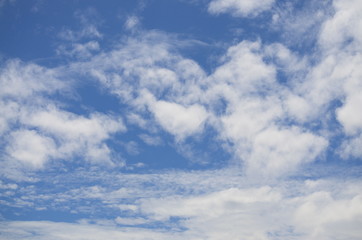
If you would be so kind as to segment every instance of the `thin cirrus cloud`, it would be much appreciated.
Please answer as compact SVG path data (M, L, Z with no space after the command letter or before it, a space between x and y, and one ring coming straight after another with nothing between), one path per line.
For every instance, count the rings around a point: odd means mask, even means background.
M249 0L213 0L209 3L208 10L209 12L213 14L228 13L236 17L253 17L264 11L268 10L271 8L275 1L273 0L259 0L255 1Z
M2 204L0 233L7 239L248 239L361 239L362 197L360 166L362 136L361 101L361 26L362 19L358 13L362 6L358 1L333 1L326 3L331 11L320 11L321 6L312 0L298 10L295 2L212 0L203 7L206 19L222 19L221 14L231 14L231 19L246 23L244 31L259 34L257 38L243 36L218 42L201 43L188 34L156 28L146 9L153 7L152 3L143 3L142 11L125 13L125 22L117 25L122 33L112 37L108 27L92 20L103 16L93 7L75 11L74 16L81 24L57 29L59 46L54 48L53 64L41 64L44 60L31 61L9 58L1 63L0 73L1 191ZM268 35L248 28L249 21L266 21L261 25L270 27ZM203 2L180 1L181 5L197 9ZM293 34L300 36L309 29L311 35L293 44ZM299 14L289 20L292 8ZM313 41L313 49L304 49L309 43ZM200 50L196 58L190 51ZM269 33L281 36L268 39ZM208 51L205 62L202 50ZM219 48L218 54L209 49ZM196 155L203 160L195 161Z

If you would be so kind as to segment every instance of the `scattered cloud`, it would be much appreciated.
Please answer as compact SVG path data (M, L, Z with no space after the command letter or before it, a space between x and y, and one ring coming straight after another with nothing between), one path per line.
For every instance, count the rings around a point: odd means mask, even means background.
M282 2L270 0L257 1L214 0L202 2L211 15L226 14L249 21L262 21L254 18L267 10L273 15L268 33L260 36L280 35L269 39L244 37L248 30L238 39L222 44L224 52L209 58L217 59L208 70L202 54L196 57L189 53L200 46L200 41L192 40L192 36L142 28L151 22L140 25L141 14L129 15L123 26L119 22L119 29L125 31L104 48L107 31L100 32L101 21L96 7L74 12L79 25L61 29L58 36L61 43L56 50L59 61L55 66L43 66L34 62L8 58L0 64L0 203L4 209L0 214L3 223L0 227L1 235L8 239L263 239L325 239L358 240L362 234L362 196L360 166L362 138L361 85L362 4L358 0L311 1L298 5L297 1ZM154 167L144 160L144 148L162 151L170 149L176 153L162 152L147 156L147 161L172 162L181 154L184 158L170 168ZM81 104L93 104L109 110L82 109ZM56 213L64 214L75 220L57 219ZM102 92L102 97L96 95L92 87ZM24 216L41 212L38 218ZM0 7L8 2L0 0ZM222 154L228 154L228 159L224 160ZM160 160L158 154L168 157Z
M274 2L274 0L257 0L259 1L245 0L241 1L237 0L213 0L209 3L208 10L209 12L213 14L228 13L235 17L254 17L258 15L258 14L271 8Z

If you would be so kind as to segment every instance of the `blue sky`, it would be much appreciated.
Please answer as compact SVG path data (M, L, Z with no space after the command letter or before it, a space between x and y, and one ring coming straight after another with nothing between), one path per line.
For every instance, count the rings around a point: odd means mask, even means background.
M0 239L111 239L227 239L234 240L328 239L353 240L361 239L362 209L362 69L362 3L357 0L306 1L286 0L194 0L84 1L0 0Z

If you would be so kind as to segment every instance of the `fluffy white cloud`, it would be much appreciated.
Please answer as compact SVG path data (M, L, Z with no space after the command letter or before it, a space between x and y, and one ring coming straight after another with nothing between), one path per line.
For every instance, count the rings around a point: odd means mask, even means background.
M56 92L67 92L73 83L67 80L64 69L51 69L32 64L25 64L18 60L10 60L3 65L0 71L0 79L2 87L0 91L0 130L2 134L1 145L7 155L1 159L1 164L7 166L1 172L7 176L18 175L17 166L29 167L31 169L41 169L51 159L67 159L80 155L93 162L110 162L111 151L105 142L114 133L126 130L121 120L104 114L94 113L89 117L82 116L59 109L56 103L48 97Z
M203 107L199 105L194 105L187 107L175 103L163 101L158 101L151 105L151 111L153 111L156 119L160 124L164 128L169 132L175 135L178 139L182 139L186 137L196 133L202 131L203 125L207 118L207 113Z
M260 165L267 166L264 170L272 175L285 174L297 169L300 164L313 161L326 147L328 141L314 133L310 133L297 125L314 123L326 113L333 100L345 98L341 107L336 111L337 119L343 126L347 135L357 137L361 128L361 120L356 110L359 104L360 74L356 67L361 63L360 57L350 53L359 49L354 47L359 40L358 32L346 31L343 38L353 37L352 43L343 40L348 47L336 42L328 42L329 36L338 33L327 26L345 26L341 22L357 20L359 16L348 6L357 3L352 1L347 4L335 1L336 14L323 25L319 41L323 58L314 65L305 57L299 56L280 43L265 45L260 41L253 42L243 41L229 48L223 57L220 65L208 75L196 62L181 56L176 50L190 43L186 41L180 41L177 37L155 31L139 31L132 37L123 40L112 50L100 53L85 61L75 62L65 67L51 70L33 66L36 75L41 75L48 79L54 79L64 70L70 75L85 74L96 79L132 109L127 114L129 123L139 126L153 135L157 133L157 125L174 136L177 141L201 132L207 123L216 129L218 135L214 138L223 143L230 143L233 155L238 157L250 171L256 171ZM94 114L87 117L79 116L60 110L52 110L43 106L30 114L29 111L21 118L22 124L36 128L41 133L54 138L60 153L83 154L93 161L97 159L109 160L111 152L105 142L113 134L123 129L114 118L99 114ZM241 16L252 16L271 7L274 1L212 1L209 6L209 10L215 13L228 12ZM18 93L29 96L29 89L37 93L57 90L62 86L54 84L50 88L47 81L32 85L32 80L25 80L9 70L2 70L2 74L7 83L15 85L11 88L3 90L2 96ZM7 129L12 115L0 119L0 129ZM278 70L288 75L288 82L283 82L277 78ZM15 101L13 108L4 108L3 112L15 112L17 108ZM280 140L273 143L266 141L269 136ZM349 17L341 18L339 11L345 11ZM83 37L96 38L101 37L94 33ZM24 89L16 90L17 85L28 86ZM290 147L286 148L282 143L289 140ZM348 52L336 51L343 47ZM152 144L149 138L143 137L147 141ZM15 69L15 65L6 69ZM345 149L345 153L354 151ZM287 162L290 167L283 167Z
M252 152L249 158L246 158L248 169L250 175L279 176L284 176L288 174L288 172L294 172L300 164L311 162L326 149L328 142L323 138L307 132L304 132L297 128L283 129L270 128L261 132L256 136L254 142L253 140Z
M67 111L45 95L64 90L68 82L60 80L86 75L96 79L124 104L128 123L138 127L136 135L148 145L157 146L163 143L158 134L161 129L175 136L177 144L183 144L185 138L202 133L205 126L215 129L213 137L219 148L224 146L232 155L228 168L217 170L186 172L173 171L148 174L120 174L110 171L82 169L53 176L51 183L55 186L63 184L59 189L41 189L45 183L22 187L0 181L0 188L5 189L2 202L8 206L25 208L61 210L68 211L72 206L72 213L111 212L112 220L83 220L78 223L7 221L0 226L1 234L10 239L242 239L250 240L261 239L327 239L360 240L362 219L362 192L360 180L353 179L353 172L343 172L343 181L333 172L337 179L307 180L290 180L289 176L322 175L329 170L314 164L306 174L298 172L300 167L312 162L324 153L328 145L328 138L336 132L332 127L339 124L342 144L338 150L343 158L362 157L361 79L361 4L356 0L338 1L334 2L335 14L322 25L315 56L300 56L280 43L266 45L261 42L242 41L229 48L218 66L208 74L193 60L182 57L176 50L189 43L172 36L155 31L141 31L124 40L112 50L94 54L99 48L98 42L91 40L85 44L74 43L69 53L73 56L82 56L82 60L59 68L49 69L33 64L24 64L19 61L10 61L1 68L0 81L4 87L0 89L0 129L3 151L7 155L0 160L2 176L7 176L19 166L30 166L26 169L42 169L50 160L80 157L91 162L117 162L108 142L115 134L127 130L119 117L94 112L87 115L79 115ZM208 10L213 14L228 13L238 17L252 17L271 8L274 1L257 1L215 0L210 2ZM102 36L92 24L79 32L64 31L64 37L73 42L83 39L96 39ZM133 141L126 143L118 142L131 154L139 154L139 145ZM38 181L49 182L49 176L39 174ZM84 186L73 185L79 180L93 185ZM128 28L134 28L135 20L129 19ZM286 75L287 80L279 79L278 72ZM304 32L313 24L307 22Z
M53 108L42 111L31 113L28 119L24 119L23 121L28 124L32 126L37 127L42 130L46 132L60 136L60 137L68 140L73 139L79 140L80 139L86 139L89 141L98 141L106 139L108 137L109 133L113 133L120 130L125 130L125 128L121 121L118 122L109 117L105 115L99 114L93 114L88 118Z
M50 158L57 155L55 144L51 138L39 135L37 132L30 130L19 130L11 133L10 139L10 144L7 148L7 153L13 158L23 163L28 166L35 168L42 168L46 161Z
M239 17L253 17L257 15L262 12L271 8L274 2L274 0L222 0L212 0L209 5L208 7L208 11L213 14L228 13L229 13L234 16Z
M323 48L327 50L338 49L345 47L347 45L351 45L354 50L360 51L360 47L359 47L362 43L362 19L360 14L359 14L362 9L362 5L360 1L356 0L348 0L346 1L340 0L333 1L333 6L335 10L335 14L323 24L322 29L319 40Z
M341 123L344 127L345 130L347 134L352 135L358 133L362 131L362 117L359 111L362 105L362 97L359 93L354 95L349 95L346 100L344 104L341 108L337 109L337 118Z
M243 41L235 46L231 46L224 57L225 61L221 66L219 66L211 76L216 82L224 84L230 84L234 89L238 95L249 94L270 90L270 88L275 81L275 76L276 72L274 66L266 64L263 60L263 57L261 49L261 42L256 42Z
M71 156L74 154L78 155L79 154L93 162L107 162L111 161L110 156L111 151L104 142L112 136L110 135L120 131L124 131L125 127L120 119L117 120L102 114L93 114L88 118L56 109L51 109L30 113L27 119L22 120L24 123L30 126L35 127L58 140L58 147L57 151L60 156Z
M295 212L293 221L296 227L296 231L299 231L305 233L305 237L309 239L329 239L333 238L342 239L359 239L362 233L358 226L362 223L362 195L358 194L349 199L334 199L329 192L316 192L303 198L300 206L298 206Z
M226 142L230 141L233 146L233 154L246 163L251 156L256 159L255 149L264 148L265 146L258 147L259 141L255 140L256 136L272 126L282 129L287 129L291 127L287 120L290 118L302 123L312 119L313 113L318 114L317 102L321 102L321 91L328 80L322 81L314 89L312 80L301 86L299 76L295 82L291 81L285 84L278 82L277 71L281 69L285 73L292 77L300 72L309 65L306 59L295 54L281 44L273 44L265 46L259 41L255 42L243 41L229 48L223 57L220 65L208 76L196 62L184 58L170 48L170 42L176 41L166 34L151 32L145 32L134 38L129 39L121 46L112 51L101 54L92 58L89 62L75 63L72 69L80 69L97 79L119 97L121 101L131 105L134 111L128 114L128 121L155 133L154 123L146 120L149 116L147 110L151 112L154 117L155 122L168 132L174 135L176 140L180 140L192 135L202 132L204 125L209 124L218 131L218 138ZM306 146L299 146L283 153L290 159L294 150L299 151L295 160L290 168L279 168L267 167L264 171L272 171L272 175L283 174L287 172L292 173L301 163L313 161L326 147L326 141L315 135L312 142L300 141ZM327 95L319 106L329 102L332 95L328 91ZM315 70L315 76L308 79L315 79L321 70ZM284 163L290 161L280 156L280 161ZM283 147L281 142L277 147L277 152ZM281 130L278 137L286 133ZM245 164L253 169L252 164ZM318 100L313 99L314 95Z
M257 133L273 124L275 120L281 117L282 111L279 100L275 98L272 97L268 98L243 98L239 99L239 104L235 103L236 107L232 108L228 111L231 114L226 115L221 118L223 129L222 134L227 138L237 142L241 140L251 140Z

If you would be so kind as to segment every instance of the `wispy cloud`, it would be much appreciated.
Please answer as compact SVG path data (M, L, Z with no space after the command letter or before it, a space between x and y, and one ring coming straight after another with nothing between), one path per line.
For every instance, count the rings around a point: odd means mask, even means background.
M248 0L243 1L233 0L213 0L209 3L208 10L209 12L213 14L228 13L235 17L254 17L258 15L260 13L271 8L274 2L274 0L260 0L256 1Z

